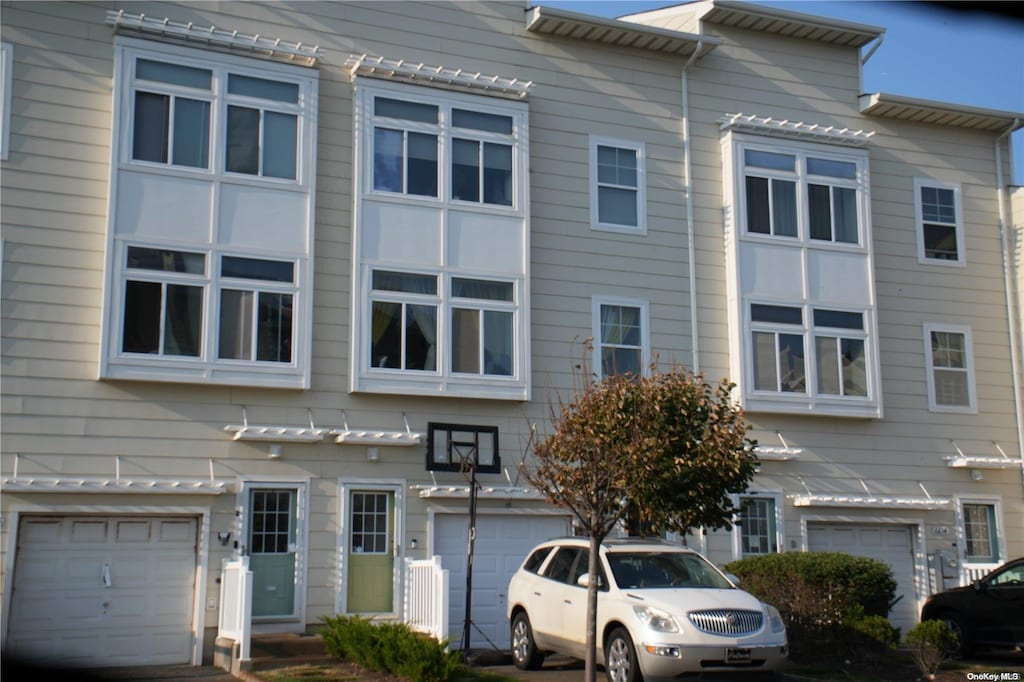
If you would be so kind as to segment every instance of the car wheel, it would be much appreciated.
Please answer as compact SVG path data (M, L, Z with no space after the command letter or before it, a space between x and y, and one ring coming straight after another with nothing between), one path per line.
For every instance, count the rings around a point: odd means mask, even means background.
M513 619L511 630L512 653L515 666L522 670L535 670L541 667L544 657L538 650L534 640L529 619L525 612L519 612Z
M637 659L633 643L627 631L622 628L617 628L610 633L605 646L605 667L609 682L642 682L643 678Z
M941 615L940 618L957 637L957 645L953 653L957 657L965 657L970 656L973 652L973 648L968 631L962 616L955 612L948 612Z

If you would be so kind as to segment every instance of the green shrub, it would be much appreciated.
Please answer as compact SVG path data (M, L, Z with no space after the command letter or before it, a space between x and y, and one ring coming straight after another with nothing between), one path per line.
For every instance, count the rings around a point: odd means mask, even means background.
M852 655L898 641L898 631L882 626L894 600L895 584L889 565L873 559L829 552L794 552L746 558L726 565L724 569L740 578L744 589L779 609L787 627L793 659L817 659L826 651L839 655Z
M406 624L391 622L377 623L362 617L337 616L324 618L324 628L322 634L328 654L356 663L369 670L382 671L417 682L447 682L455 678L462 668L458 651L446 651L446 643L437 641L411 630Z
M959 644L957 636L944 621L930 620L920 622L909 631L904 640L904 644L909 650L914 660L922 674L929 679L934 679L935 673L943 661L952 657Z

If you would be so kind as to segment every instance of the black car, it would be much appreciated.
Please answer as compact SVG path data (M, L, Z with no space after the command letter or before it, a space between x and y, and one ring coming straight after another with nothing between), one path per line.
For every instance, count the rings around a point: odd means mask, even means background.
M976 647L1011 648L1024 645L1024 556L1005 564L969 586L958 587L934 595L927 600L922 610L921 620L944 620L960 638L960 653L965 656Z

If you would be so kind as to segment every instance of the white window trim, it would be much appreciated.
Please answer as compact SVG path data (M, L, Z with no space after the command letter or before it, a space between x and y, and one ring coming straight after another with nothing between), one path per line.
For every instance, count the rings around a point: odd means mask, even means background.
M114 127L110 188L108 196L107 257L99 372L100 378L308 389L311 381L313 300L311 275L315 222L316 112L318 105L318 71L250 56L240 56L128 37L116 37L114 55ZM223 172L223 125L217 121L226 115L226 85L214 97L211 112L210 169L148 163L131 159L133 114L133 62L138 57L209 68L222 71L266 78L278 78L299 84L302 107L298 115L296 180ZM117 235L118 180L121 170L207 182L215 189L221 184L268 187L304 195L307 217L304 243L296 245L296 251L285 254L254 244L242 245L218 242L216 220L210 240L198 243ZM127 272L123 265L128 245L206 253L207 267L200 357L122 354L123 302ZM224 255L295 262L292 362L280 363L218 359L217 354L220 296L219 279L220 257ZM252 280L251 285L262 290L275 283Z
M935 180L928 178L915 177L914 182L914 205L918 263L925 265L934 265L944 267L966 267L966 252L964 226L962 207L962 192L960 184ZM955 221L956 219L955 232L957 251L957 259L953 260L930 258L926 257L923 210L921 196L921 190L926 187L952 190L954 197Z
M646 169L646 155L644 142L617 139L590 135L588 139L589 160L590 212L592 230L647 235ZM598 151L598 146L604 146L632 150L636 152L637 164L637 225L629 225L613 223L604 223L599 220L599 212Z
M11 113L11 104L13 84L13 47L12 43L2 42L0 46L0 160L7 160L9 156L10 127Z
M737 384L734 395L748 412L803 414L810 413L840 417L877 419L883 416L880 361L871 228L869 161L868 150L728 131L721 139L723 166L723 195L725 202L726 282L729 305L729 341L730 371ZM750 306L752 302L804 308L804 327L805 359L813 359L813 328L807 316L813 308L863 312L865 316L868 396L837 396L807 392L787 394L753 390ZM857 180L839 180L833 185L858 187L858 244L809 239L805 186L810 176L805 173L796 174L798 226L797 237L751 234L746 229L745 164L744 150L748 148L857 163ZM765 298L742 292L740 251L744 244L761 244L775 247L801 250L801 261L806 269L807 254L814 252L859 254L866 258L867 289L862 304L815 300L812 292L798 299ZM809 388L817 389L816 367L808 363L806 375Z
M749 490L743 494L731 495L733 505L739 508L744 500L748 498L762 498L771 499L774 505L776 554L785 552L784 501L783 493L779 491L757 491ZM734 523L731 534L732 538L732 559L737 560L749 556L763 556L760 554L754 554L744 555L742 549L742 528L738 523Z
M601 305L607 305L640 308L641 335L641 366L643 375L648 375L651 359L649 309L649 301L645 299L640 299L611 296L592 296L592 304L591 308L593 348L591 373L599 379L603 378L601 355L602 343L601 339L600 312Z
M956 526L957 547L961 566L977 568L994 568L1008 560L1004 530L1001 497L985 495L955 495L954 499ZM997 554L995 561L991 562L970 562L967 557L965 520L963 512L964 504L988 505L993 507L993 511L995 527L994 532Z
M926 323L923 328L923 338L929 409L930 412L977 414L977 385L973 357L973 349L972 332L970 326L948 324ZM936 331L963 334L964 338L964 349L966 364L967 383L969 395L969 401L967 405L939 405L936 400L936 391L931 340L931 333Z
M528 165L529 153L529 118L526 104L505 99L359 77L355 81L355 93L353 101L354 158L357 162L353 174L353 255L351 307L354 323L350 325L350 392L402 395L447 396L518 401L529 400L531 392L529 241L530 230ZM451 276L514 282L516 305L514 316L514 371L512 376L459 374L442 372L375 371L370 366L370 273L372 269L443 275L438 294L447 293ZM513 115L516 144L513 153L514 192L513 207L450 200L450 173L444 171L450 160L444 151L439 151L439 197L425 197L373 190L372 99L377 95L412 101L420 101L450 108L465 108L502 115ZM437 262L428 266L383 258L375 260L364 257L362 218L366 205L435 206L441 213L442 233ZM448 214L455 211L469 215L515 217L521 219L524 259L499 270L474 269L470 270L448 266ZM450 305L447 298L440 304L437 365L449 367L450 355L443 306Z

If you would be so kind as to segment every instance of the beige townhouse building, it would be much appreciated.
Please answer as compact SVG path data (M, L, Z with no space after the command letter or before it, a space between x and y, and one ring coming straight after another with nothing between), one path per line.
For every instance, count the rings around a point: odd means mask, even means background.
M551 402L568 394L585 339L594 339L589 365L598 376L675 362L736 383L763 460L735 530L680 538L718 562L768 552L832 549L881 558L893 566L901 597L891 619L910 626L927 595L1024 553L1019 221L1011 218L1009 139L1020 114L861 92L861 68L885 29L742 3L709 0L612 20L517 2L2 2L2 456L0 462L4 650L76 665L200 662L212 658L217 631L298 632L336 612L409 620L460 641L466 607L470 504L475 501L471 647L508 647L504 592L509 578L534 542L573 531L567 512L548 506L521 476L533 439L546 431ZM237 567L251 571L251 600L232 594ZM417 581L444 569L448 590Z

